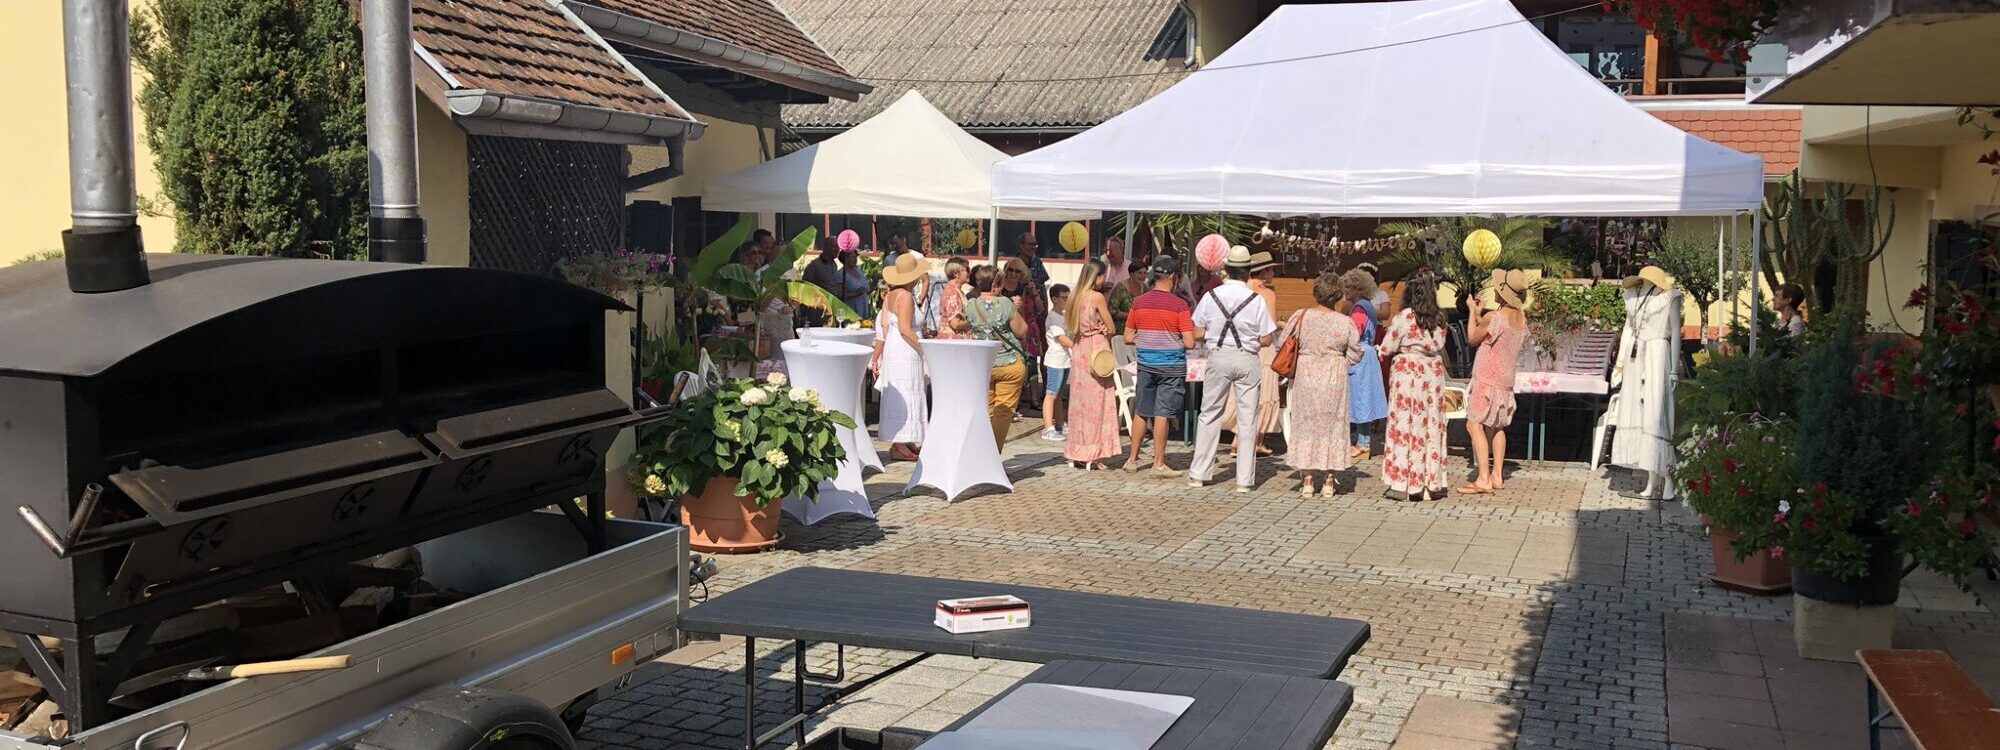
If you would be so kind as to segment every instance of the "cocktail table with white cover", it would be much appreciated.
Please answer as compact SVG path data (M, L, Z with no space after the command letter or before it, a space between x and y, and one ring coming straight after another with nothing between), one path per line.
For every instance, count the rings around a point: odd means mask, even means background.
M861 420L860 384L873 349L854 344L818 339L799 339L782 343L793 387L817 390L822 404L828 409ZM834 477L821 482L817 502L809 502L790 497L783 505L784 511L808 526L835 515L850 513L875 518L865 490L861 457L850 445Z
M1012 490L988 416L987 397L993 365L1001 344L991 340L923 340L923 352L931 379L932 405L925 443L906 490L926 485L941 490L949 501L976 485L989 484Z
M853 429L841 428L845 446L851 455L859 456L864 471L884 471L884 466L874 446L874 440L865 420L865 383L857 380L855 410L852 414L857 426ZM876 336L874 330L831 327L810 327L798 329L801 338L818 341L834 341L858 345L872 350Z

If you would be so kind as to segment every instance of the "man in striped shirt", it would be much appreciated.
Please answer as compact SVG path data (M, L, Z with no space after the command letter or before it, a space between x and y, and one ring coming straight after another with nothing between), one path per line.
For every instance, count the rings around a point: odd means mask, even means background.
M1153 261L1149 272L1150 290L1134 299L1124 332L1125 343L1134 347L1137 367L1136 405L1132 422L1132 444L1125 470L1134 473L1140 470L1139 453L1147 433L1147 420L1151 421L1154 437L1153 471L1157 476L1174 477L1178 474L1166 466L1167 420L1182 413L1186 398L1187 352L1195 346L1195 332L1188 303L1173 292L1179 280L1180 265L1174 258L1162 255Z

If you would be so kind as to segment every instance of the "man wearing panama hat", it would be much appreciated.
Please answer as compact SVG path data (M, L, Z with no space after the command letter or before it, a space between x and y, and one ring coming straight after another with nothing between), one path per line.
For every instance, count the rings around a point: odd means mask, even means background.
M1225 281L1199 299L1191 320L1208 347L1208 358L1203 380L1203 397L1194 456L1188 475L1190 486L1204 487L1215 464L1226 403L1234 400L1238 422L1255 425L1258 413L1263 369L1258 350L1270 344L1276 328L1265 300L1244 282L1259 262L1244 246L1232 247L1225 261ZM1251 489L1256 473L1255 429L1239 429L1236 436L1236 492L1245 493Z

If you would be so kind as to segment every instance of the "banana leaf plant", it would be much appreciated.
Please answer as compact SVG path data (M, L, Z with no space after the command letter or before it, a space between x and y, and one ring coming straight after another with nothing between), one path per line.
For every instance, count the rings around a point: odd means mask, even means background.
M1460 301L1483 292L1489 280L1491 269L1475 267L1463 257L1461 248L1467 236L1477 229L1489 229L1502 240L1503 252L1492 268L1542 271L1548 278L1560 278L1571 270L1570 260L1544 242L1550 224L1547 220L1530 217L1495 217L1465 216L1385 223L1376 229L1378 236L1404 241L1405 249L1391 254L1382 264L1410 268L1429 267L1444 281L1457 289Z
M690 270L690 281L695 288L710 291L731 301L750 304L759 313L775 302L815 308L842 322L855 321L860 317L853 309L819 286L800 280L799 262L817 239L817 229L809 227L800 233L761 269L753 270L735 260L735 252L750 237L755 221L746 217L718 239L703 249ZM762 316L758 315L754 341L762 341Z

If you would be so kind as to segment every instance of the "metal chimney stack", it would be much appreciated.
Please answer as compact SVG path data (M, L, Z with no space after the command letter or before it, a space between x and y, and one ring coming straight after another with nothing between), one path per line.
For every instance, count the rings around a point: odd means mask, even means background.
M364 0L362 11L363 51L365 73L366 121L370 188L369 257L376 261L422 263L426 259L425 230L419 209L415 107L411 63L412 54L411 13L409 0Z
M113 292L147 285L150 281L137 221L127 0L62 0L65 57L72 227L62 233L69 288L78 293Z

